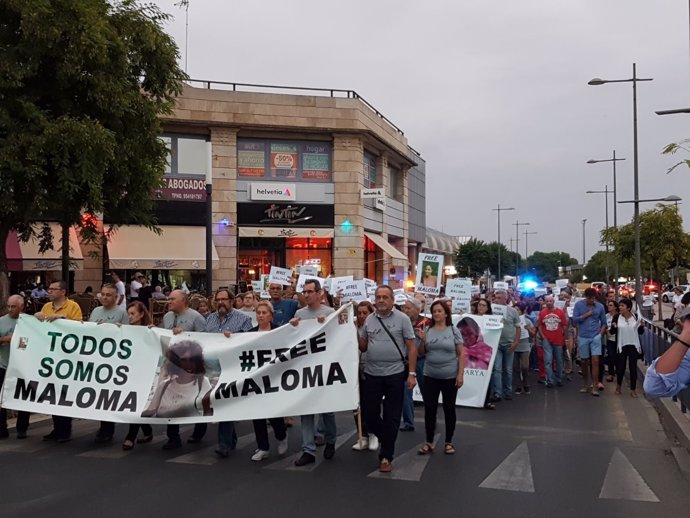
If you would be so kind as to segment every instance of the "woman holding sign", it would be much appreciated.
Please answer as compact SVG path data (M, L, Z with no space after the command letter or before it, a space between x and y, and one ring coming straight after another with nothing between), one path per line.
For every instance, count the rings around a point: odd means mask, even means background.
M425 356L423 394L425 414L426 443L417 451L422 456L433 452L433 442L436 425L436 418L439 395L442 394L445 425L445 440L444 453L453 455L456 451L452 443L456 419L455 404L458 389L463 385L464 365L463 339L458 329L452 325L451 312L447 304L442 301L435 301L430 308L434 324L419 335L421 339L419 353Z

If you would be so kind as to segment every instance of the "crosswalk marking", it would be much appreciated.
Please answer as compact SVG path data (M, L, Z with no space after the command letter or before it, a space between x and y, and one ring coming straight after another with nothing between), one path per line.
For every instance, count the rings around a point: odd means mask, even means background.
M535 492L531 466L531 462L527 442L524 441L502 462L478 487L512 491L525 492Z
M602 499L614 499L653 502L661 501L646 483L640 474L618 447L613 452L599 497Z
M317 468L324 460L323 455L319 455L317 451L316 459L314 463L300 467L294 465L294 461L298 459L302 454L301 450L299 453L290 456L268 465L264 468L269 469L295 471L308 471L310 472ZM338 436L336 440L336 451L351 438L356 433L356 429L353 429Z
M393 463L393 470L389 473L382 473L377 470L370 473L367 477L410 481L419 482L428 463L432 455L419 455L417 451L418 447L415 446L396 458ZM432 443L434 450L441 434L436 434Z
M35 435L30 429L28 438L20 440L12 439L0 444L0 453L8 452L19 453L36 453L52 446L60 446L51 441L43 441L42 436L49 432L49 428L44 428L40 435ZM100 425L99 422L75 420L73 426L71 437L73 441L94 433Z
M110 445L110 447L96 447L76 455L80 457L107 459L121 459L131 454L135 450L123 450L120 443ZM134 449L141 448L149 448L160 444L166 441L167 437L164 435L160 435L155 437L150 443L136 445Z
M205 448L172 458L166 460L166 462L173 463L203 465L213 465L222 459L214 452L218 447L216 444ZM255 437L254 433L249 433L238 438L237 444L235 450L240 450L246 447L254 441Z

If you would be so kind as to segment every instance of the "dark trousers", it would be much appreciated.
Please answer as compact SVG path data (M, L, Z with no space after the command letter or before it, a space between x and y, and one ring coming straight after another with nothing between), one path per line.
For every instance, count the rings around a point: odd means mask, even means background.
M105 438L112 437L115 431L115 423L111 422L101 421L100 423L100 427L97 433L97 437Z
M257 444L259 450L268 451L270 448L268 434L267 423L266 419L257 419L252 421ZM284 418L274 418L270 419L270 422L275 434L276 440L281 441L287 437L287 428L285 424Z
M53 426L53 430L55 437L60 438L70 438L72 429L72 418L63 416L52 416Z
M180 425L175 424L167 425L166 434L169 440L180 440ZM195 423L193 431L192 436L195 439L201 440L205 435L207 430L207 423Z
M17 416L16 429L17 433L24 433L28 430L30 413L29 412L19 411ZM4 408L0 408L0 434L4 435L7 431L7 413ZM6 369L0 368L0 388L3 385L6 373Z
M607 373L611 376L615 376L617 371L617 358L618 354L617 349L617 345L616 341L607 340L606 345L606 357L605 362L607 369Z
M424 392L425 423L426 439L429 444L433 442L436 426L436 422L439 394L443 396L443 406L445 426L445 443L451 443L454 435L456 419L455 403L458 389L456 386L456 379L439 379L427 376L424 376Z
M616 371L617 377L617 384L622 385L626 367L626 362L629 366L630 372L630 386L631 390L636 390L637 374L637 361L639 357L637 350L634 345L625 345L618 354L617 359Z
M139 431L141 429L145 436L153 436L153 431L151 425L145 424L130 424L127 435L125 439L130 441L135 442Z
M380 438L381 445L379 459L388 459L390 462L393 458L402 410L403 401L407 371L387 376L372 376L367 373L364 383L364 396L363 405L364 415L369 432Z

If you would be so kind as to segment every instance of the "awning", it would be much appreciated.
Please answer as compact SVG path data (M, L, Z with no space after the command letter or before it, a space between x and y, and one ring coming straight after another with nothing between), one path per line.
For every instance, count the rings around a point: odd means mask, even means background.
M193 226L160 226L161 234L157 234L145 227L135 226L121 226L110 236L108 244L109 265L110 269L149 269L172 270L202 270L206 268L205 253L205 227ZM218 267L218 256L214 245L212 251L214 269Z
M464 236L453 236L427 227L426 232L426 238L422 246L422 250L425 252L429 251L443 254L454 255L457 251L458 247L468 241L470 237Z
M384 238L381 235L367 232L364 232L365 237L371 240L376 246L389 255L394 259L405 261L405 264L409 262L408 258L403 253L398 250L390 243Z
M239 237L257 237L266 238L285 237L290 238L294 237L299 238L332 238L334 235L334 230L331 228L302 228L254 227L238 227Z
M48 223L51 229L53 240L53 249L40 253L39 248L39 239L33 238L26 242L21 242L17 234L12 230L8 236L5 247L8 263L8 271L33 271L37 272L44 271L60 271L62 266L61 259L61 237L62 233L61 226L57 223ZM75 228L70 226L69 233L70 259L70 270L81 270L83 261L83 257ZM36 231L40 232L43 222L33 226Z

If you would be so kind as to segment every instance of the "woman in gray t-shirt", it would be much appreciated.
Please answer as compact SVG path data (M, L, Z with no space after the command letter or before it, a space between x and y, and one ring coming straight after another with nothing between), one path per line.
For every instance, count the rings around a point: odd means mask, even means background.
M439 395L443 395L443 406L445 422L445 440L444 453L449 454L455 453L455 449L452 443L456 420L455 403L458 389L463 385L464 361L463 339L458 329L452 325L451 310L444 301L435 301L431 307L433 325L420 335L421 340L418 354L426 355L424 370L424 395L426 443L421 446L418 451L421 456L433 452L433 441L436 425L436 419Z

